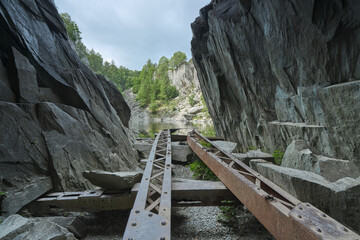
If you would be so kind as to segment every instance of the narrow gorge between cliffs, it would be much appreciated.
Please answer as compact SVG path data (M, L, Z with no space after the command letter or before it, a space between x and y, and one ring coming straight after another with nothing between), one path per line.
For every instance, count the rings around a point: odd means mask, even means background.
M155 218L161 201L167 201L166 210L171 209L171 218L158 222L171 233L171 239L217 240L222 239L304 239L304 229L316 239L346 239L350 234L356 240L360 230L360 0L270 0L125 1L49 0L0 0L0 240L17 239L63 239L67 240L122 239L126 229L140 227L142 222L128 222L132 207L142 183L150 186L146 200L153 210L143 216ZM153 161L162 162L154 165L159 171L145 178L147 164ZM164 172L171 181L165 183L168 190L174 185L174 198L166 197L171 191L162 189ZM251 203L265 201L264 209L256 208ZM312 212L300 212L311 205ZM277 222L289 218L286 226ZM259 198L250 199L255 192Z

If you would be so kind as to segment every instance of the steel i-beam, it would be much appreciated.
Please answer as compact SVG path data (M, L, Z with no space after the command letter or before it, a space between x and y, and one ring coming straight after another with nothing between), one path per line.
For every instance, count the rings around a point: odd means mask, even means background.
M267 229L276 239L288 240L335 239L360 240L360 236L310 204L301 202L297 199L231 155L219 149L206 138L196 131L193 131L188 134L187 140L190 147L228 188L249 210Z
M126 240L138 240L142 239L153 240L169 240L171 235L170 231L171 207L171 135L169 130L162 130L157 136L152 147L139 188L134 204L129 217L123 239Z

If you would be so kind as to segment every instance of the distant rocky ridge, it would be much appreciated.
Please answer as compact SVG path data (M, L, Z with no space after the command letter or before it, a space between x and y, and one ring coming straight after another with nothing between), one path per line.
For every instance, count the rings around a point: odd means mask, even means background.
M174 69L169 70L168 73L169 78L171 82L174 86L176 86L177 90L181 93L189 94L189 90L190 92L192 87L193 88L199 92L201 91L199 81L196 70L192 62L190 63L184 61L180 64Z
M168 71L169 78L172 83L177 89L180 95L173 101L176 106L176 110L170 115L172 119L184 121L199 120L197 119L206 120L210 120L210 119L207 113L201 113L201 110L205 107L201 101L202 94L201 91L199 81L196 70L192 61L188 62L184 61L179 66L174 69ZM193 100L193 107L190 103L190 98L194 99ZM195 107L199 111L192 112ZM198 118L194 119L195 115Z
M0 191L6 192L6 197L2 203L2 211L6 214L14 213L25 204L50 190L78 190L93 187L82 175L83 170L95 170L118 171L135 169L137 165L137 153L132 147L127 127L130 116L130 110L117 88L101 76L95 74L82 63L70 45L64 25L53 2L45 0L26 1L22 0L8 1L0 1L0 135Z
M179 64L176 68L168 70L168 76L172 85L174 85L179 93L179 96L171 100L168 106L163 106L159 108L155 114L151 114L151 111L147 108L142 108L136 98L136 96L131 89L124 91L124 97L131 110L131 114L130 125L136 128L139 121L142 123L149 121L153 118L158 121L202 121L211 122L211 119L202 100L201 101L202 95L196 70L191 60L189 62L185 61ZM193 106L190 103L190 98L192 98Z

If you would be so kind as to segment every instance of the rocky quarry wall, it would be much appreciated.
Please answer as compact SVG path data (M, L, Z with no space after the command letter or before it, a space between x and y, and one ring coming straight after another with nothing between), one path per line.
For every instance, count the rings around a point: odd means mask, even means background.
M353 0L320 0L290 1L274 0L270 1L252 0L214 0L200 11L200 15L192 25L193 34L192 47L193 60L198 73L201 88L214 123L217 134L231 141L235 141L244 149L253 146L263 147L268 150L287 149L286 154L291 161L285 161L282 167L263 163L258 164L257 170L303 201L310 201L339 220L360 231L359 185L360 145L360 2ZM294 140L301 140L301 147ZM307 177L309 173L314 177Z
M195 67L192 63L188 63L184 60L179 66L174 69L168 71L168 75L170 80L174 86L176 86L177 90L186 93L193 88L194 88L199 91L200 91L200 86L199 81Z
M6 192L6 196L1 205L3 214L11 214L19 210L23 205L50 190L76 190L94 187L81 176L84 170L97 170L117 171L134 169L137 164L137 153L132 147L127 127L130 116L130 110L117 88L103 77L95 74L82 63L70 45L64 25L53 2L45 0L26 1L22 0L8 1L0 1L0 160L0 191Z

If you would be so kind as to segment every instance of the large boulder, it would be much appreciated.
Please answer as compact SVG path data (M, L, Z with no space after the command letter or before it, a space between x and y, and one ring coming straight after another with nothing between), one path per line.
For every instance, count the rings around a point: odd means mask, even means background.
M16 187L8 188L6 191L4 199L1 202L1 210L4 215L9 215L14 214L20 210L23 206L38 198L40 196L51 190L53 186L52 181L50 177L42 177L36 178L32 176L31 178L23 179L17 179L17 181L23 181L25 182L18 184L23 187L20 189Z
M351 162L347 160L335 159L320 155L316 150L308 146L303 140L298 140L291 143L286 150L281 166L286 167L302 170L313 172L318 174L330 181L333 182L344 177L349 177L356 178L360 176L360 172L358 168Z
M91 170L93 171L87 171L83 172L83 176L93 184L102 188L108 190L122 191L131 189L135 184L140 182L142 177L142 173L140 172L110 172L95 170Z
M95 74L81 62L75 51L71 48L64 24L59 15L53 1L39 0L32 1L17 0L0 2L0 130L0 191L6 192L6 198L1 210L9 214L21 208L25 204L51 189L63 191L78 190L94 187L81 176L84 169L96 169L110 171L129 171L137 168L137 153L132 147L131 137L127 128L130 115L129 109L118 90L103 77ZM10 199L13 192L18 198Z
M201 112L203 108L202 106L197 106L199 107L193 107L188 110L188 113L193 115L197 115L196 114Z
M265 163L258 163L256 166L258 172L303 202L309 202L345 225L352 227L356 231L360 231L360 208L360 177L356 178L357 179L346 177L333 182L329 181L323 177L315 173L296 169L288 168Z
M76 240L75 236L71 233L65 228L61 226L54 222L43 219L28 219L16 214L8 217L4 221L0 226L0 240L10 240L14 239L31 240L35 239L44 240L53 240L57 239L68 240Z
M67 217L61 216L57 216L55 217L51 217L33 218L34 220L39 221L45 220L51 222L52 222L64 228L65 228L77 238L81 239L87 236L89 229L85 223L78 217L71 216Z
M213 144L220 149L228 153L232 153L236 148L237 147L237 143L228 141L212 141L212 145Z
M249 146L261 146L273 151L279 149L285 150L292 140L303 139L309 144L328 156L348 160L360 166L360 129L357 125L360 121L360 60L359 56L360 48L360 1L321 0L311 1L286 1L278 0L266 1L222 0L214 1L200 10L200 15L192 25L193 34L192 45L193 60L198 73L201 88L218 136L224 137L228 140L238 142L243 150Z

